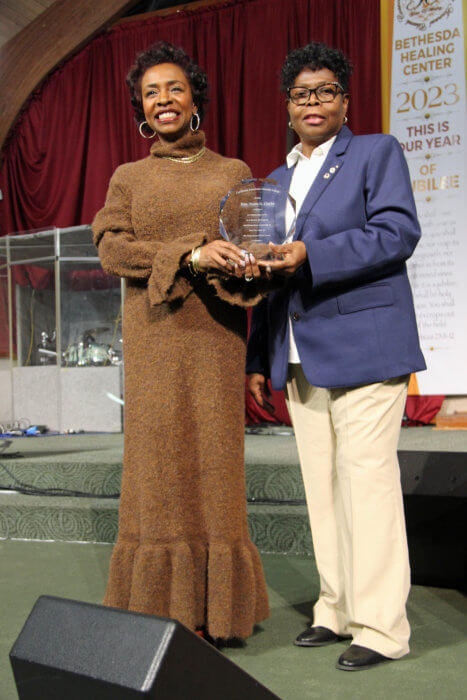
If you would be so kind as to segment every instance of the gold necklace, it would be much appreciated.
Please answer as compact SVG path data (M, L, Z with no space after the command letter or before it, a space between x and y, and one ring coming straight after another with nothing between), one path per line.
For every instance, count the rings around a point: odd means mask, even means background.
M170 156L159 156L163 159L166 159L174 162L187 164L195 162L203 156L206 150L206 147L202 147L200 151L191 156L187 156L178 158Z

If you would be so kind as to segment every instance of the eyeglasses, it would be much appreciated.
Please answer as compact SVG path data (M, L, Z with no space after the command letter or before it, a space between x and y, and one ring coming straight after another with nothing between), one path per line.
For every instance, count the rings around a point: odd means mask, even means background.
M340 92L344 93L342 86L337 82L330 82L313 89L299 86L290 88L287 89L287 95L292 102L297 105L304 105L308 103L311 97L312 93L314 93L316 98L320 103L331 102L335 99L336 95Z

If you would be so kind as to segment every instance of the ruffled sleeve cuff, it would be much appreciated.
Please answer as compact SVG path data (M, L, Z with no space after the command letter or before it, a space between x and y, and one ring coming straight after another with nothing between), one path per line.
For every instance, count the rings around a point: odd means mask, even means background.
M188 276L184 273L186 269L181 267L181 262L184 256L194 248L204 244L206 240L204 233L197 233L185 236L171 242L158 244L152 267L152 271L148 281L148 292L150 304L154 306L166 302L180 301L186 298L193 289Z

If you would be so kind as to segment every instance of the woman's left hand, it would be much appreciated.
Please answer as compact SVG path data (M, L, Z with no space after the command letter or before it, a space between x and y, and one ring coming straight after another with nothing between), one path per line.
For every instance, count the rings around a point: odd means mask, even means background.
M293 275L307 260L307 252L305 244L301 241L294 241L281 245L269 244L272 253L277 256L280 256L280 259L261 261L257 262L259 266L266 269L267 271L287 276Z

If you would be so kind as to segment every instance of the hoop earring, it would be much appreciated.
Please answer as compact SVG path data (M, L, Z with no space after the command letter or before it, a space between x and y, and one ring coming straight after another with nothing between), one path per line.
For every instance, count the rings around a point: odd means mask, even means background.
M139 132L142 137L146 139L150 139L154 138L155 135L156 137L156 132L153 132L152 136L148 136L144 134L142 128L145 123L149 128L147 121L144 121L139 124Z
M200 117L198 113L197 112L193 114L190 121L190 129L193 133L194 132L198 131L200 124ZM195 117L197 118L197 122L196 127L193 127L193 117Z
M345 114L343 122L345 125L348 121L348 119L346 115Z

